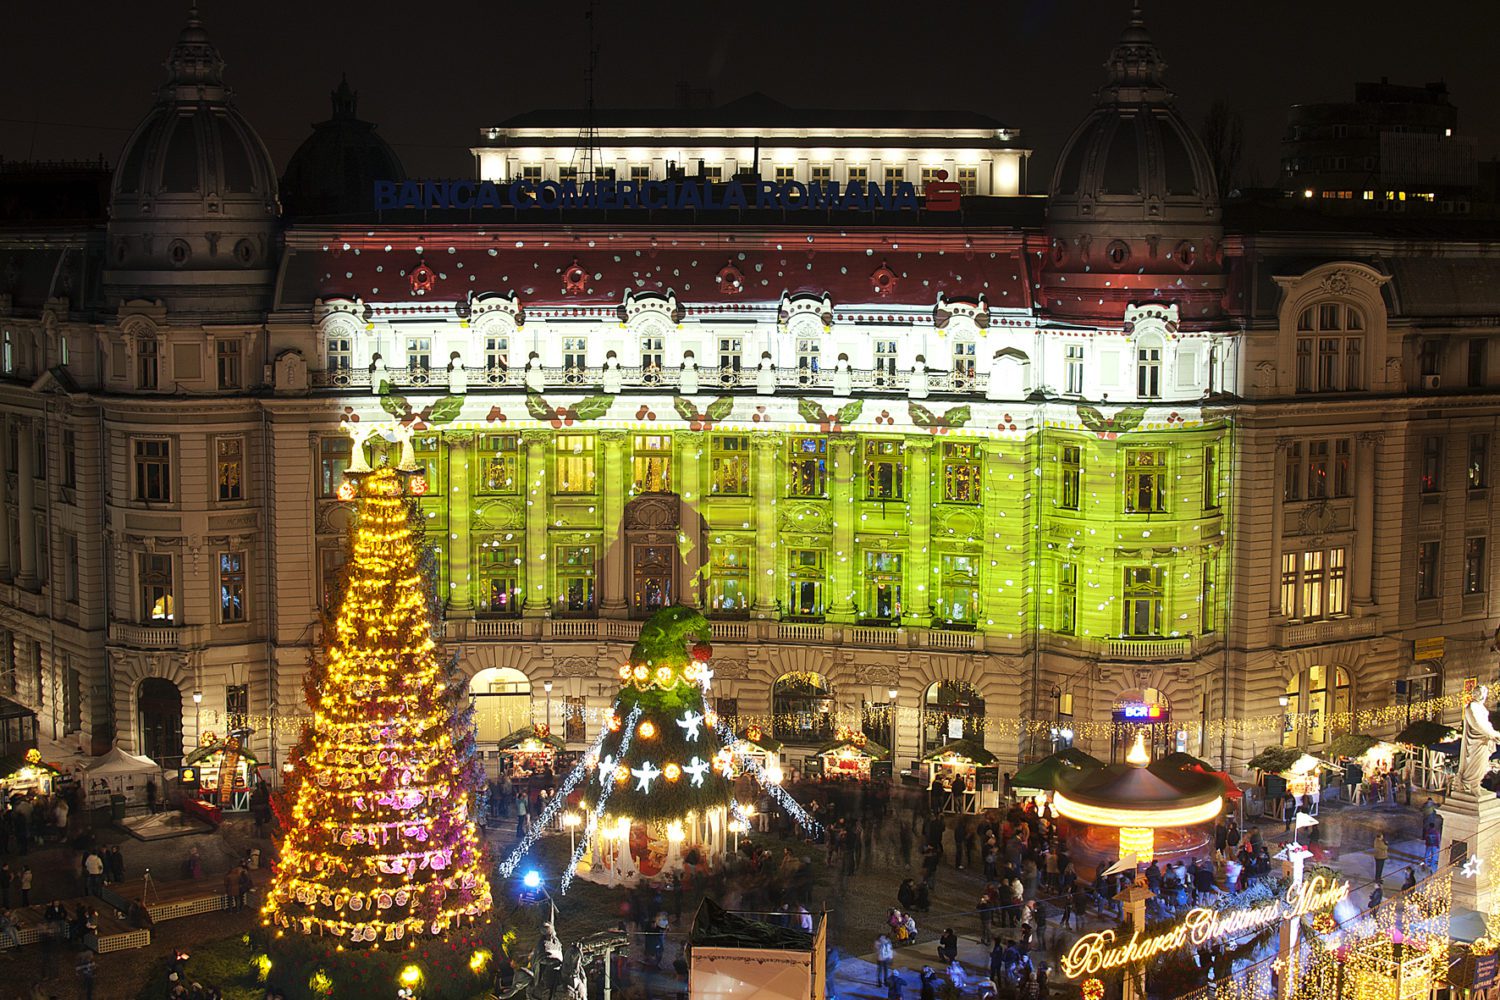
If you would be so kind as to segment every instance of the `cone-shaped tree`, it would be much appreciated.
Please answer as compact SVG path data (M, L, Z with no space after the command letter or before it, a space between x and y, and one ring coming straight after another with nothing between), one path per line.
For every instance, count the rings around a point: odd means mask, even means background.
M407 476L383 468L362 478L345 590L308 693L314 722L295 765L286 835L262 915L276 929L335 939L345 945L407 941L466 925L491 908L491 892L472 815L480 777L456 695L450 688L442 650L432 638L431 582L422 570Z
M627 663L620 668L622 686L609 723L610 731L600 747L599 771L585 789L585 802L590 809L612 785L605 810L609 815L662 824L729 805L729 786L721 770L724 760L704 697L705 680L710 671L709 624L700 612L676 605L657 612L644 624ZM637 706L642 709L630 735L623 728Z

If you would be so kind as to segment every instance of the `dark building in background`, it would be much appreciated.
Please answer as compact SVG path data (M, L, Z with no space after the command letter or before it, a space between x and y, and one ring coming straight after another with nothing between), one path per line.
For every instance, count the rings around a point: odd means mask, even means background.
M297 149L288 162L280 187L283 212L287 217L335 217L360 215L368 211L375 180L405 180L405 172L397 154L376 132L377 125L357 118L358 92L351 89L345 77L331 96L332 118L313 125L313 133Z

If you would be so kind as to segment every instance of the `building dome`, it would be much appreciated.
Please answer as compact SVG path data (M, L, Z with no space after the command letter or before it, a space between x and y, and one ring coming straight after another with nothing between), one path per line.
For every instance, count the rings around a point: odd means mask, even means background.
M232 103L222 75L224 65L194 9L166 61L167 78L154 105L122 148L111 191L107 281L126 284L145 280L145 272L220 270L243 273L269 270L273 256L278 212L275 168L264 143Z
M332 94L332 118L313 125L313 134L306 139L291 157L281 183L281 199L288 216L338 216L367 214L372 210L373 183L380 180L404 181L405 172L395 152L376 132L376 125L357 118L358 92L351 90L346 77Z
M1063 146L1049 191L1047 230L1051 243L1044 268L1043 306L1055 317L1077 321L1118 320L1129 302L1172 300L1179 303L1184 323L1201 322L1219 315L1222 286L1219 250L1222 231L1214 168L1205 148L1182 116L1164 82L1165 63L1146 30L1138 5L1106 64L1109 76L1095 107Z

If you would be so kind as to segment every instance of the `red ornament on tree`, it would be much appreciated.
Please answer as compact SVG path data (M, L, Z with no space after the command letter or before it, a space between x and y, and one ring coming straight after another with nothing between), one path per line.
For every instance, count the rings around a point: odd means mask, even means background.
M712 647L708 642L698 641L691 646L690 653L693 659L699 662L706 662L712 657Z

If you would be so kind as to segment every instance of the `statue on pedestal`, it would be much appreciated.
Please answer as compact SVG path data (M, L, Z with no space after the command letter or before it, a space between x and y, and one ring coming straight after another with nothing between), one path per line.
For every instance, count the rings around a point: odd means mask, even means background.
M1477 687L1463 712L1461 744L1457 774L1457 783L1459 790L1476 796L1480 794L1480 781L1488 773L1491 755L1500 744L1500 732L1491 724L1485 702L1488 695L1488 687L1482 685Z

